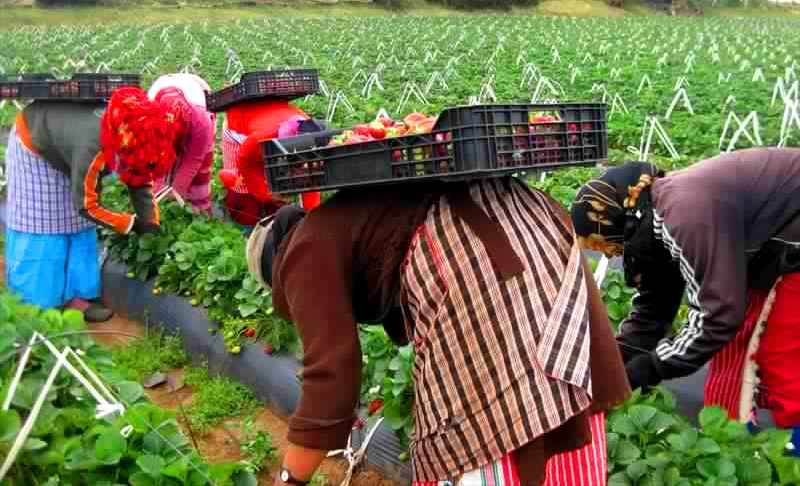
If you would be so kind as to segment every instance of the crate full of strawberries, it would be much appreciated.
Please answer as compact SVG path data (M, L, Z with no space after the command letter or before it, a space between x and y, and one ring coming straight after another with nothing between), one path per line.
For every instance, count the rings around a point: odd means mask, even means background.
M327 137L318 137L299 143L291 139L272 140L262 143L266 174L273 192L286 194L431 179L452 180L500 176L528 170L547 169L595 164L608 158L606 104L565 103L540 105L479 105L449 108L436 117L414 112L400 120L381 117L371 123L356 126Z

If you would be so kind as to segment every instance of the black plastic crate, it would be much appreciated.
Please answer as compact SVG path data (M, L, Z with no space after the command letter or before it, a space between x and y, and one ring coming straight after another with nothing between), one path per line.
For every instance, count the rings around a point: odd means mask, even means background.
M451 108L441 112L431 133L391 138L363 143L329 147L318 147L328 143L329 138L272 140L263 143L266 174L273 192L286 194L433 179L458 180L500 176L522 171L591 165L607 159L608 151L606 104L563 103L528 105L482 105ZM533 124L533 116L553 116L553 121L538 120Z
M59 80L50 74L38 74L9 77L0 81L0 98L12 98L56 100L89 101L100 101L109 99L115 89L125 86L140 86L140 76L135 74L116 74L78 73L68 80Z
M238 102L262 98L294 99L317 93L319 89L319 79L317 70L311 69L285 69L287 70L257 71L244 74L239 83L206 95L207 109L213 112L219 112Z

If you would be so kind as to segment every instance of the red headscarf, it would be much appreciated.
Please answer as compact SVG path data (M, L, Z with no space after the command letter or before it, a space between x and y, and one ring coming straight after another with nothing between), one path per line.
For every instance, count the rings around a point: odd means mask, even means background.
M101 121L100 141L107 166L119 174L121 180L130 187L139 187L163 176L170 170L176 159L175 146L176 139L181 130L181 120L158 103L149 100L145 92L138 87L125 87L114 91Z

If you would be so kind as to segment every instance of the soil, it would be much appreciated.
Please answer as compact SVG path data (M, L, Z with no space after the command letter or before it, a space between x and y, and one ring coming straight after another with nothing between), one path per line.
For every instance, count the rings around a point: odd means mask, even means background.
M181 418L180 407L186 407L191 403L193 394L190 386L185 386L173 392L167 383L147 390L147 394L151 401L164 408L175 411L186 435L190 438L204 459L212 463L237 461L242 459L239 449L240 420L232 418L224 422L203 436L199 436L191 430ZM108 346L124 345L132 336L143 336L145 331L141 324L115 315L109 322L89 325L92 330L113 331L125 334L100 334L93 336L100 344ZM278 452L276 457L283 457L287 446L286 436L288 428L285 420L267 408L263 408L257 414L256 421L260 429L268 431ZM347 469L345 461L329 459L322 464L320 471L327 479L327 486L339 486L344 479ZM363 465L350 481L350 486L400 486L393 481L383 479L376 471L363 470ZM271 468L266 468L258 475L259 485L272 486L274 479L275 465ZM182 382L183 370L178 369L166 372L171 381Z

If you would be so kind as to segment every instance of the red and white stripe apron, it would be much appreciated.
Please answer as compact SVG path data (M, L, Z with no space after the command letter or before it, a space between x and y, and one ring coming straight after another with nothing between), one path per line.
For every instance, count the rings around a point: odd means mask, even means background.
M239 176L239 170L237 161L240 147L247 137L228 128L226 123L223 129L222 138L223 160L223 168L227 170L232 170ZM239 180L233 189L234 193L245 194L248 192L243 181Z
M545 480L542 486L605 486L607 482L607 449L605 423L605 413L597 413L592 416L590 422L592 437L592 442L580 449L556 455L547 462ZM479 469L466 474L455 484L448 481L423 481L413 482L412 486L522 486L513 455L505 455L502 459Z

